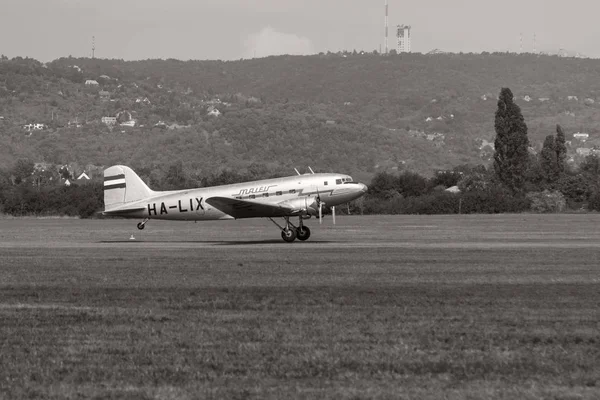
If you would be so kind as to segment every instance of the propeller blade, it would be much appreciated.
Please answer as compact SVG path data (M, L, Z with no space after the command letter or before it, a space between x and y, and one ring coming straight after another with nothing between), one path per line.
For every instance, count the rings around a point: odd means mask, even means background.
M332 212L332 216L333 224L334 225L336 224L335 215L335 206L332 206L331 208Z
M323 203L319 202L319 223L322 224L322 204Z

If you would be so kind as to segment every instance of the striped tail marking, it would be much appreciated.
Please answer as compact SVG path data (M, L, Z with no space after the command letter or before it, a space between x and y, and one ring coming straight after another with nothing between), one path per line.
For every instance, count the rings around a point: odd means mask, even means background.
M104 178L104 190L107 190L121 188L126 188L125 174L120 174L111 176Z

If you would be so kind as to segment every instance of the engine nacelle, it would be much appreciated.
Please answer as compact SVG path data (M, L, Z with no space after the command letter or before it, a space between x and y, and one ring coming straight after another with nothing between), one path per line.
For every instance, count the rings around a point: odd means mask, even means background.
M287 201L281 203L281 205L291 208L295 210L302 210L301 215L314 216L318 216L319 212L318 202L317 202L316 198L310 197L306 197L302 198L298 198Z

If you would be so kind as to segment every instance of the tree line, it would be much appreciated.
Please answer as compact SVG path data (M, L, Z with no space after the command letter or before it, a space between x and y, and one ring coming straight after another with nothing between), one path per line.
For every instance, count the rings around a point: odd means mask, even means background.
M527 125L519 107L514 101L514 96L509 88L503 88L500 93L494 124L496 133L493 163L489 166L462 165L447 171L438 171L430 180L412 172L403 172L399 174L379 173L372 180L367 197L360 202L360 210L365 213L415 214L484 213L520 212L528 211L541 212L555 212L584 209L600 211L600 159L595 155L590 155L577 167L568 164L565 135L561 125L556 125L556 134L546 136L541 153L536 154L532 151L527 134ZM456 185L459 193L449 192L445 189Z
M600 157L591 154L577 168L567 162L565 133L561 126L557 124L555 134L547 136L539 155L532 151L527 134L527 125L510 89L502 88L499 98L494 123L496 133L494 158L491 165L460 165L448 170L439 170L430 179L410 170L398 173L378 172L371 181L367 195L351 204L350 211L365 214L425 214L533 212L556 212L585 209L600 211ZM103 207L102 180L96 180L83 184L64 185L64 180L72 177L66 168L36 169L32 160L20 159L9 169L0 171L0 207L4 213L14 215L66 215L86 218L96 216ZM223 169L211 174L204 174L188 169L181 160L159 167L139 166L138 173L154 190L169 190L220 185L283 176L280 168L256 162L244 169Z

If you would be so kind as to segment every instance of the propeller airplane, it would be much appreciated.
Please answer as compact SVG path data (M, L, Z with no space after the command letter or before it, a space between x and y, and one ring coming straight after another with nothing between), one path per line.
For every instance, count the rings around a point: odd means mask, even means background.
M130 167L118 165L107 168L104 172L104 199L105 209L102 215L141 219L137 227L142 230L150 219L190 221L242 219L246 218L268 218L280 229L282 239L287 242L292 242L296 239L303 241L308 239L312 231L304 224L304 220L317 216L321 223L324 209L330 210L335 224L335 207L363 196L367 190L367 186L354 180L348 175L333 173L314 173L309 166L310 174L300 174L293 176L202 188L167 191L152 191ZM293 217L298 217L298 224L294 225L289 219ZM283 224L277 223L273 218L283 218Z

